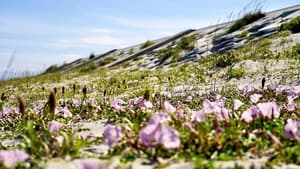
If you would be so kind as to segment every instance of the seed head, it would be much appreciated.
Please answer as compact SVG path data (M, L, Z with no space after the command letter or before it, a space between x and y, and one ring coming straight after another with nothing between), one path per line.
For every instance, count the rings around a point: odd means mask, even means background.
M106 96L107 90L105 89L103 93L103 96Z
M17 98L18 102L19 111L22 117L24 117L25 113L25 107L24 102L22 98L23 97L18 96Z
M86 96L87 92L87 87L85 85L82 90L83 95Z
M145 100L149 100L150 99L151 91L149 88L147 88L144 93L144 96L143 96Z
M56 101L55 94L54 92L50 92L48 100L49 108L49 112L52 119L54 118L55 109L56 105Z
M5 94L3 92L1 95L1 99L3 102L6 98Z
M262 89L264 89L265 84L266 80L264 77L262 80Z

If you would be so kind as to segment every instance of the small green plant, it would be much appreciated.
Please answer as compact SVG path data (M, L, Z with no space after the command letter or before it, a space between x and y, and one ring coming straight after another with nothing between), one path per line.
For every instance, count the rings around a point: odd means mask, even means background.
M237 60L235 56L234 52L228 52L230 53L223 54L216 57L215 64L216 67L221 67L221 68L225 67L230 66L237 61Z
M248 32L250 31L246 30L244 31L240 34L237 36L240 38L248 37L246 36L250 33Z
M97 67L95 63L94 63L87 65L81 68L80 71L82 73L90 72L91 71L96 69Z
M246 72L245 71L244 67L240 66L239 68L234 69L231 67L229 68L226 74L227 74L228 79L235 78L239 79L240 78L244 76Z
M119 54L119 56L122 56L124 53L123 49Z
M145 42L140 48L141 49L147 48L148 47L154 44L154 42L153 41L149 41L149 40Z
M58 71L59 69L57 65L50 65L52 66L48 67L44 73L53 73Z
M232 24L227 31L227 33L231 33L238 30L247 25L256 21L261 18L265 16L265 14L260 11L253 13L249 13L245 15L240 19L239 19Z
M282 31L289 30L294 33L299 33L300 31L300 16L297 17L286 23L285 23L279 28L281 32Z
M107 57L103 59L98 62L100 66L104 66L105 65L113 62L117 60L116 58L112 57Z
M160 60L160 64L164 63L164 62L170 58L177 58L178 60L179 56L179 52L178 48L171 48L169 49L163 49L159 51L157 55L159 56Z
M183 37L180 41L177 46L179 49L186 50L191 50L195 48L195 43L197 39L197 37L194 33L194 35Z
M128 51L128 55L129 53L130 55L134 53L134 48L132 48Z

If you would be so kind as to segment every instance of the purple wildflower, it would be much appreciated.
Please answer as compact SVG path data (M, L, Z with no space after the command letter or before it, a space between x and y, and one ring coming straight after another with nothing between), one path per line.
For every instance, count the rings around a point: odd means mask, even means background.
M51 134L55 134L63 125L62 123L58 122L53 120L53 122L52 120L49 124L49 130Z
M146 99L141 97L141 99L140 97L137 101L137 105L138 103L139 107L149 109L153 108L153 106L151 102L146 100Z
M5 167L8 168L15 168L18 163L21 162L22 162L28 159L29 157L29 156L26 152L19 150L1 150L0 153L0 161L2 161Z
M158 113L153 115L149 121L147 126L140 131L139 136L142 143L147 146L150 147L157 144L162 144L165 148L170 149L179 147L180 145L179 133L174 129L162 123L168 120L170 118L165 115L167 114L162 114L164 113L159 114Z
M121 132L122 130L120 126L116 126L108 124L105 128L103 135L105 139L105 143L110 147L114 147L118 141L120 141L122 137L122 132Z
M58 114L62 115L62 117L67 118L73 117L72 116L72 114L70 110L66 107L59 107L61 106L57 107L56 106L55 113Z
M113 102L111 103L111 107L117 112L119 113L123 112L123 110L121 106L122 104L126 104L126 102L125 102L121 99L117 99L113 100Z
M299 136L299 132L298 129L300 125L300 123L298 121L290 119L289 120L288 118L287 123L284 128L284 136L287 138L297 138L295 139L300 140Z
M204 122L206 115L206 113L202 110L198 111L193 111L192 114L191 120L194 121L200 122Z
M188 96L185 100L185 102L190 103L188 102L192 102L193 98L192 96Z
M253 120L255 118L257 118L259 111L259 109L255 106L251 106L251 107L242 113L241 120L246 121L244 122L249 122Z
M165 101L164 104L164 111L168 113L174 113L176 110L176 108L167 101Z
M257 103L260 99L262 96L263 95L258 94L254 94L250 96L250 99L252 103Z
M257 108L258 107L260 111L262 116L264 117L268 117L269 119L278 118L280 115L280 109L276 103L274 102L269 102L267 103L261 103L257 104Z
M233 100L234 110L238 110L244 103L242 102L238 99L235 99Z

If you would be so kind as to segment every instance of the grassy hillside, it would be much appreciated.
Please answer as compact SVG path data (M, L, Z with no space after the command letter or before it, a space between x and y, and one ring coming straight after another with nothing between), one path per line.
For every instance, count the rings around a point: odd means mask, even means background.
M32 77L16 79L0 82L0 89L1 98L0 107L0 141L0 155L1 167L9 167L17 165L21 168L36 168L48 166L55 158L65 159L61 165L83 165L86 159L94 158L99 160L94 161L95 165L109 166L116 158L120 160L118 164L121 168L139 159L146 159L154 162L154 167L165 167L184 160L199 168L218 168L219 161L229 161L235 159L248 160L250 156L254 158L267 157L266 165L277 165L281 163L289 163L300 164L299 155L300 150L299 143L300 134L298 130L299 124L299 88L296 84L299 79L300 55L300 44L293 46L290 42L291 32L285 31L244 47L227 53L210 55L198 61L181 64L174 62L167 67L160 67L153 69L138 69L134 67L128 67L124 64L117 67L107 68L80 68L60 73L48 73ZM7 150L21 149L23 156L16 159L5 159L3 153L16 153ZM275 50L278 45L287 47L283 50ZM133 60L130 64L135 64L140 60ZM99 150L97 146L105 146Z

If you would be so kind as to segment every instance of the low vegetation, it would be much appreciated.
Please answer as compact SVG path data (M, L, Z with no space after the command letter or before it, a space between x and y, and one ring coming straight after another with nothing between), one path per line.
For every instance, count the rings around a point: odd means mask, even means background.
M228 53L219 55L210 55L194 63L190 63L175 65L169 68L150 70L132 68L124 69L93 68L87 67L80 69L75 69L70 72L45 74L33 77L4 81L0 83L0 149L0 157L17 157L15 158L0 158L0 168L41 168L51 160L59 158L76 165L74 161L88 158L101 159L105 162L103 169L113 163L109 160L119 157L118 165L122 167L137 159L148 159L155 162L157 168L168 165L162 159L170 159L174 162L183 161L189 161L194 162L197 168L207 168L214 169L214 161L222 161L243 159L250 154L252 158L268 157L267 166L288 163L300 164L299 154L300 146L299 114L300 96L299 86L295 85L288 86L270 83L275 74L280 76L280 72L260 70L256 73L272 78L262 79L260 87L254 87L249 84L241 87L226 83L229 78L242 78L247 75L244 67L234 68L235 63L246 60L267 61L282 60L292 62L291 67L283 70L288 73L298 71L300 49L299 45L277 54L270 51L271 41L275 36ZM193 42L196 38L187 38L177 46L159 51L158 56L162 61L180 56L180 52L192 48L189 42ZM95 131L77 127L90 122L103 123L103 129L99 128ZM102 59L98 64L105 65L116 60L113 56ZM98 153L94 148L107 146L109 151ZM85 138L78 134L85 131L92 132ZM222 79L220 72L225 71L225 79Z
M240 19L239 19L232 24L227 31L227 33L231 33L240 29L247 25L256 21L259 19L264 17L266 15L260 11L258 11L256 12L246 14Z
M293 33L299 33L300 31L300 16L297 17L288 22L283 24L280 28L281 31L288 30L292 32Z
M99 66L103 66L113 62L117 60L116 58L112 57L106 57L104 58L98 62Z
M142 49L146 48L154 44L156 43L152 41L147 40L149 41L147 41L139 48Z

